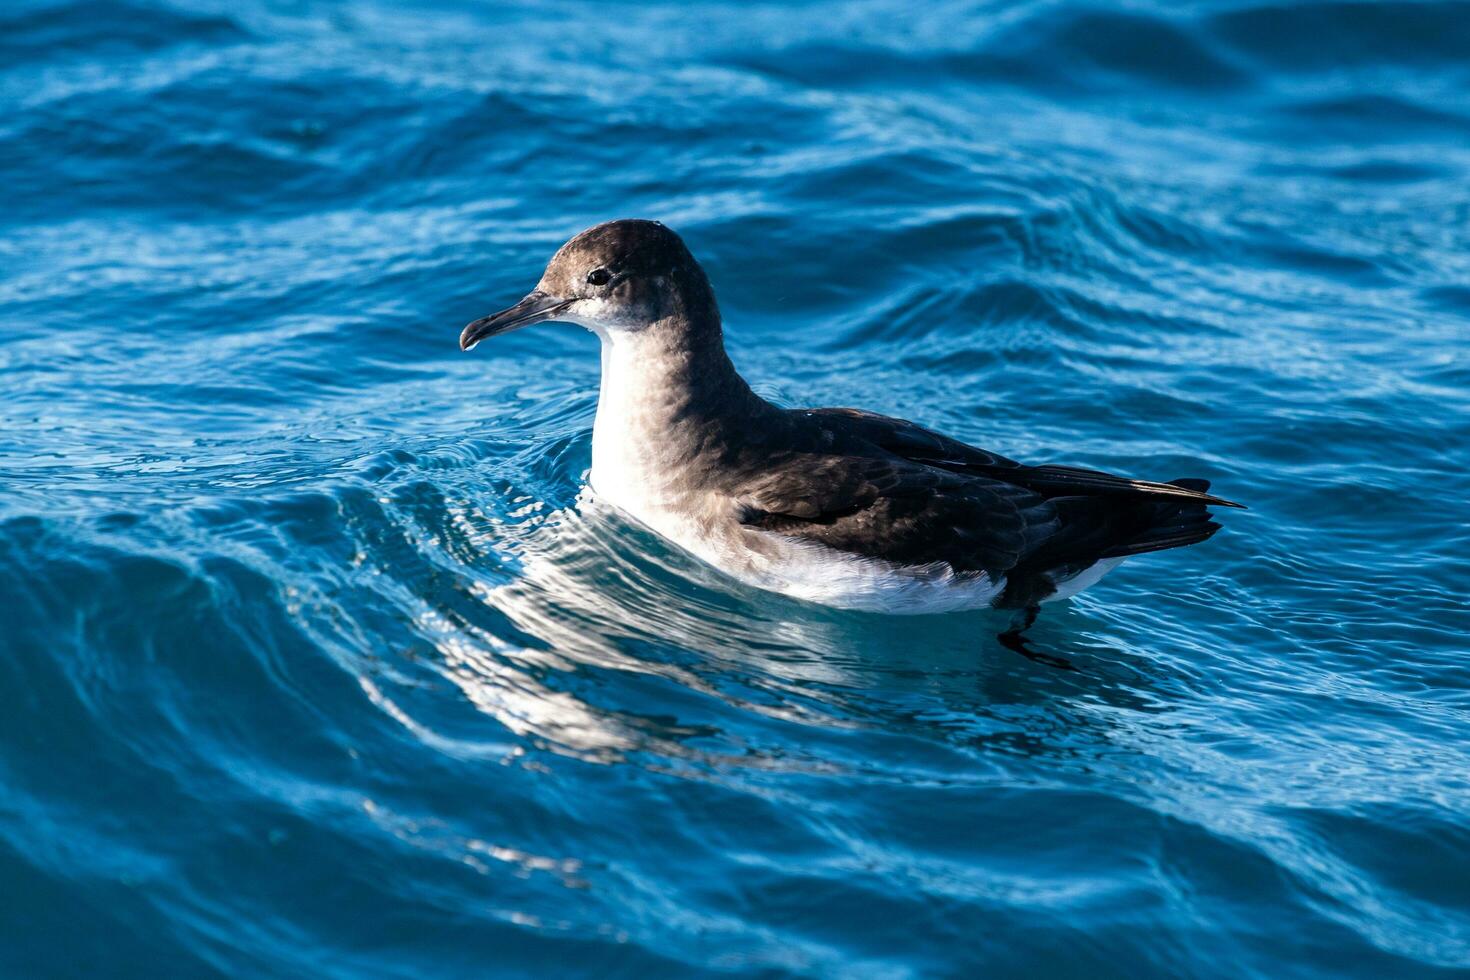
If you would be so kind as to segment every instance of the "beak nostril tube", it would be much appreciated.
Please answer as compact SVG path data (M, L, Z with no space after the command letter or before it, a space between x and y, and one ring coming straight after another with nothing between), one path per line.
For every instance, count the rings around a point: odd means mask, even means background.
M482 340L513 331L532 324L552 319L570 305L575 300L566 300L546 294L538 290L529 294L513 307L471 322L463 330L460 337L461 350L469 351Z

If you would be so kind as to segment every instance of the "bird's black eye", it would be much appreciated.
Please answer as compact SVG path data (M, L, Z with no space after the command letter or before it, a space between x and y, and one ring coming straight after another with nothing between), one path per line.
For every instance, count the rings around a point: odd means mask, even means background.
M586 283L596 286L606 285L611 280L612 276L610 272L605 268L598 268L589 272L586 278Z

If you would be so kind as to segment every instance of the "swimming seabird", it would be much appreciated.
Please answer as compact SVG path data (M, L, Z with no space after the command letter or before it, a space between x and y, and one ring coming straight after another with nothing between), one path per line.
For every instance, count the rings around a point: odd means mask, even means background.
M1041 603L1074 595L1130 556L1198 543L1219 530L1207 506L1241 507L1211 494L1207 480L1142 481L1064 465L1026 465L901 420L853 408L783 409L763 400L739 375L724 350L720 315L708 277L677 234L659 222L628 219L600 224L575 236L555 253L535 289L516 305L466 325L459 340L466 352L487 338L547 320L570 321L593 331L601 340L602 374L592 442L591 488L596 495L703 560L749 584L832 606L890 613L927 613L986 607L1021 609L1023 630Z

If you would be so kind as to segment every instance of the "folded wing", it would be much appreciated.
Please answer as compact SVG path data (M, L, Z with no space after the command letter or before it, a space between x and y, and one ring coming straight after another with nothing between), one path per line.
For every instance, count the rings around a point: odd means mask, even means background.
M1043 497L1026 488L982 477L958 474L901 459L812 454L801 456L796 465L774 467L742 489L738 499L744 505L743 524L803 539L845 552L914 566L945 562L959 572L985 572L998 579L1060 529L1055 509Z
M1097 562L1197 543L1219 530L1206 507L1239 505L1210 494L1204 480L1181 480L1171 483L1134 480L1092 470L1056 465L1030 466L965 444L910 423L848 408L792 411L791 423L807 435L783 462L754 471L737 493L745 524L864 557L920 566L943 561L959 573L986 573L994 580L1007 579L1006 604L1027 605L1055 591L1056 584Z

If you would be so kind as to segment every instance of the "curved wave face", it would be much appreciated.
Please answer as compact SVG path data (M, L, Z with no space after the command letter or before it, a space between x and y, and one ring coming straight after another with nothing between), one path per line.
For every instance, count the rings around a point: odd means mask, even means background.
M642 4L234 0L18 0L0 20L0 972L8 976L1444 976L1470 969L1470 474L1470 15L1452 2L842 2ZM566 324L529 330L459 353L461 325L520 298L561 240L617 216L657 217L682 232L719 290L732 357L761 393L784 404L855 405L917 421L1011 456L1168 479L1196 475L1251 507L1207 545L1139 558L1078 599L1046 609L1031 638L1079 667L1058 672L998 646L999 613L892 618L824 609L734 585L585 494L599 367L594 338Z

